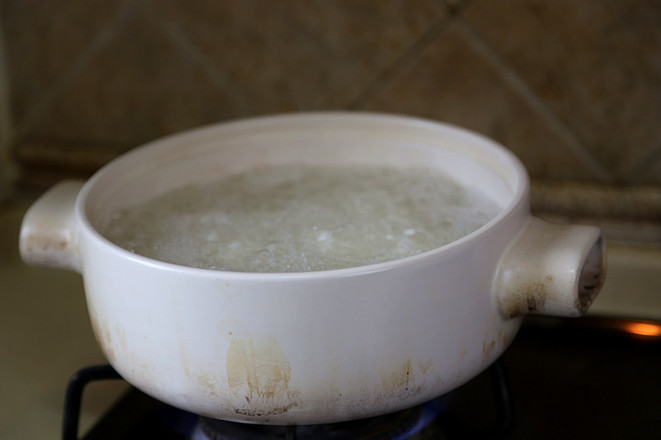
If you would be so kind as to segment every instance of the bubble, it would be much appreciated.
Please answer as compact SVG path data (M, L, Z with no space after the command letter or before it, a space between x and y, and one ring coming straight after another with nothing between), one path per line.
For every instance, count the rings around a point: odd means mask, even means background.
M480 227L495 215L499 209L495 203L480 193L461 186L449 178L430 169L416 168L403 169L365 166L317 167L288 165L261 168L204 185L186 186L134 208L113 213L105 234L108 239L138 254L182 265L212 269L251 272L300 272L343 268L394 260L430 250L451 242Z

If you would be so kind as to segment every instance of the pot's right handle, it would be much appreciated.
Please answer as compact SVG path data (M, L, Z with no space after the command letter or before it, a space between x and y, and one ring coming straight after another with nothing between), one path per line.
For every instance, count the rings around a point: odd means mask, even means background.
M81 271L81 265L78 245L77 226L75 219L75 202L84 182L68 180L57 184L45 193L29 208L24 217L20 230L19 247L22 259L29 264L47 267L73 270L79 272Z
M501 259L496 275L494 286L500 312L506 317L514 317L524 314L536 313L540 314L567 317L579 316L585 313L591 305L604 282L606 269L605 260L605 242L599 229L589 226L552 224L532 217L523 231Z

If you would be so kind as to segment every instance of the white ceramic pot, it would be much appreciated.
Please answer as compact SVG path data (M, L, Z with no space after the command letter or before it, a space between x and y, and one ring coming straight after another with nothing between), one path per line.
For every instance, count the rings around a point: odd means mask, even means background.
M513 155L492 141L462 129L413 118L357 113L321 113L275 116L221 124L164 138L128 153L107 165L86 183L70 182L59 184L39 199L26 214L19 241L25 262L74 270L82 273L93 331L110 364L130 383L151 396L185 410L216 418L270 424L301 424L334 422L377 415L416 405L450 391L484 370L507 348L519 328L523 314L534 313L576 317L586 311L604 280L603 241L597 228L550 225L531 217L529 210L529 182L523 167ZM478 186L502 206L499 215L480 229L444 247L409 258L367 266L321 272L295 273L235 273L197 269L150 260L117 247L100 234L116 209L133 206L181 185L216 180L221 176L262 165L293 162L307 164L379 164L400 166L427 165L449 174L462 184Z

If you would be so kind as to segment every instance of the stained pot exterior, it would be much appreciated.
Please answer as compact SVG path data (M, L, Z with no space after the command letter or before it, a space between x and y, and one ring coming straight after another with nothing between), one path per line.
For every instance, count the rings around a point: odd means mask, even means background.
M369 114L323 113L275 116L223 124L165 138L130 152L102 169L88 183L64 182L42 197L27 214L21 234L21 252L26 262L75 270L82 273L93 331L109 362L127 381L151 396L185 410L216 418L258 423L287 424L329 423L383 414L419 404L452 390L487 368L509 345L520 326L522 314L536 312L576 317L586 310L603 281L603 240L595 228L547 226L529 215L528 179L520 163L503 148L485 138L454 127L411 118ZM491 193L502 207L500 214L481 229L447 246L409 258L369 266L321 272L278 274L236 273L196 269L150 260L119 248L98 234L116 209L137 204L182 184L211 181L227 174L264 165L293 162L307 164L372 164L394 166L431 166ZM593 287L584 287L587 276Z

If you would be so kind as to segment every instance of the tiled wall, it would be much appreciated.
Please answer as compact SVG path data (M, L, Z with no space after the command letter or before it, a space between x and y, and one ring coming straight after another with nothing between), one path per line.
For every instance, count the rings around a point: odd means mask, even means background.
M348 109L405 113L451 122L483 133L507 145L523 160L535 181L537 206L555 206L564 215L590 215L590 203L606 204L610 216L640 220L653 232L646 237L661 242L659 189L661 185L661 2L654 0L606 0L585 2L570 0L190 0L87 1L83 0L0 0L10 103L10 148L20 173L17 181L20 186L41 188L66 175L87 175L111 158L132 147L165 134L213 122L267 113L327 109Z

